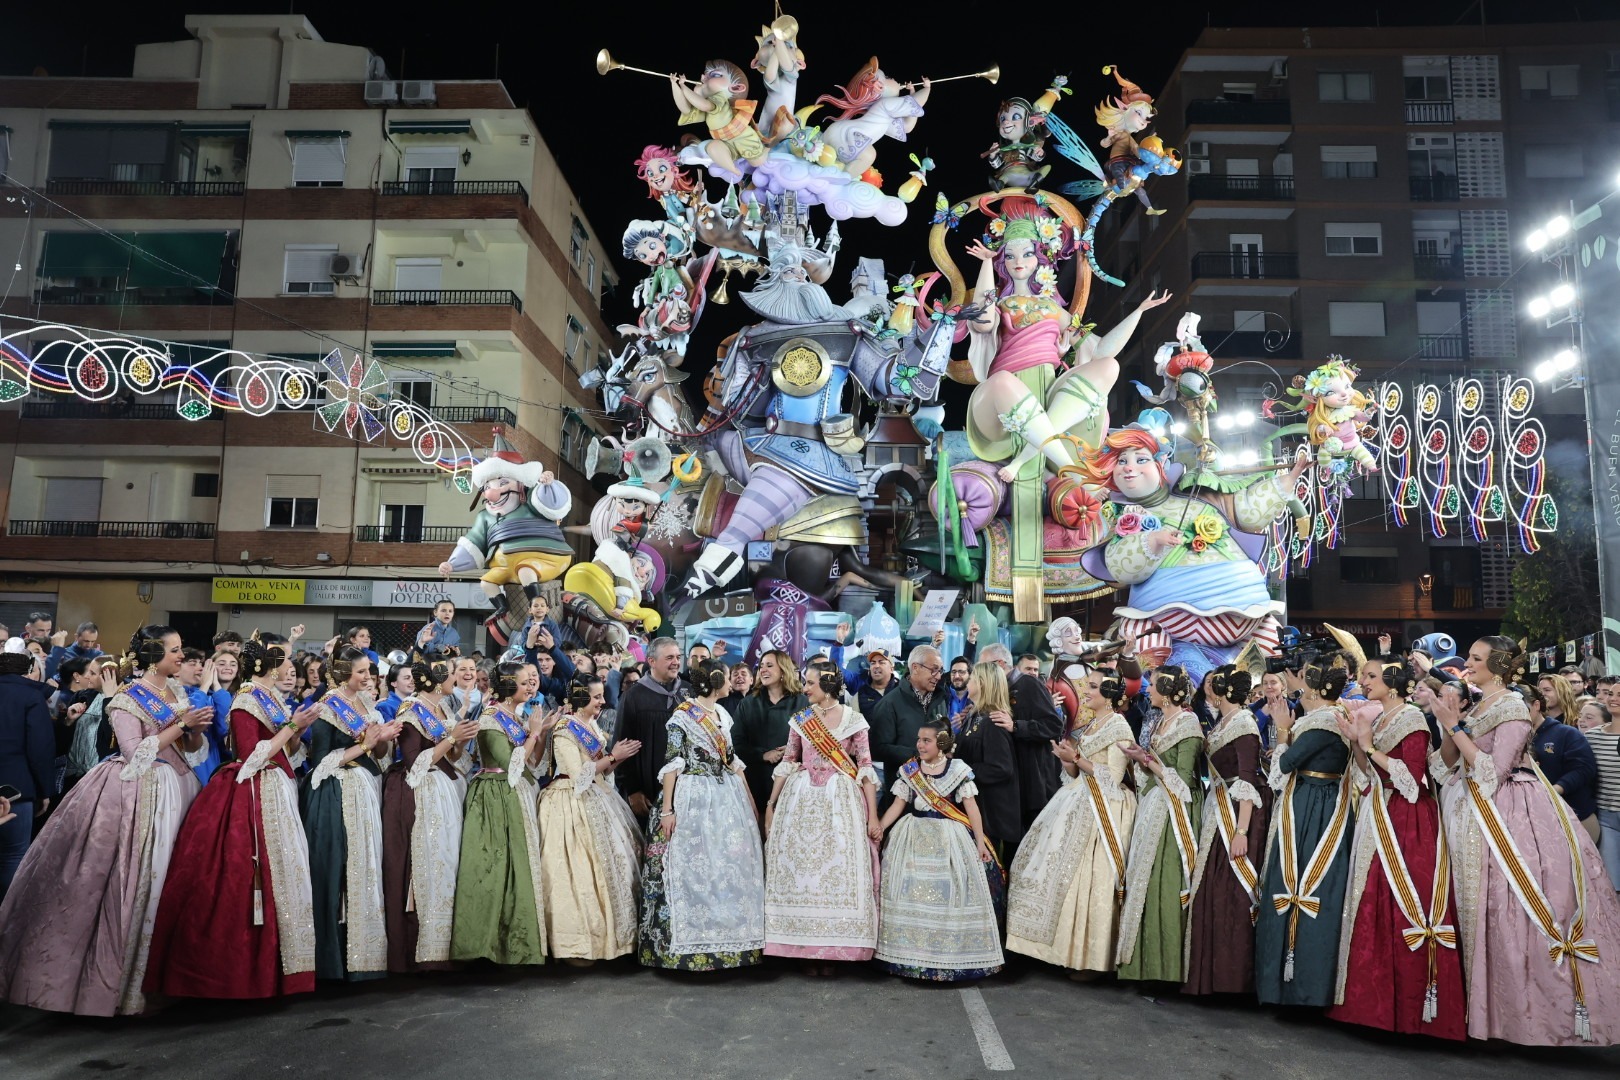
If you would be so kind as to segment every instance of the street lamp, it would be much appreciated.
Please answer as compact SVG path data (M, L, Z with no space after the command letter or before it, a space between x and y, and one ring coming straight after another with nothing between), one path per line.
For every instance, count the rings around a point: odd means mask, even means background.
M1561 375L1571 373L1579 366L1580 354L1574 348L1565 348L1536 366L1531 373L1537 382L1546 383ZM1571 385L1575 381L1572 377Z

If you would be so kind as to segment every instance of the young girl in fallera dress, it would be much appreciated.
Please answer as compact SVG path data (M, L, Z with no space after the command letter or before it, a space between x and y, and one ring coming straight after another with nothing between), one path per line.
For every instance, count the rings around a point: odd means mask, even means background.
M942 982L978 979L999 971L1004 963L992 891L999 888L1001 870L985 835L971 768L949 757L954 742L948 729L925 725L919 729L916 742L917 756L903 765L891 789L895 796L879 825L889 836L882 864L879 930L875 958L883 969L905 977Z

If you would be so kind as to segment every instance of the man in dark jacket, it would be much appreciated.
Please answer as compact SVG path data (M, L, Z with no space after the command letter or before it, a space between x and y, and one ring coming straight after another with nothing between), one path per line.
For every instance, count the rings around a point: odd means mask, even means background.
M885 806L890 800L889 792L901 766L916 754L917 731L926 724L948 726L946 697L936 691L945 669L938 650L926 644L913 649L909 656L906 678L895 689L878 700L871 712L866 714L870 728L869 741L874 761L882 764L884 773L881 787Z
M640 740L641 747L638 753L614 771L616 785L638 818L645 820L660 791L658 773L665 763L668 740L666 726L674 711L690 694L688 687L680 681L681 657L678 643L673 638L656 638L647 649L647 674L621 693L618 710L617 740Z
M0 825L0 896L2 900L29 846L35 815L43 814L56 794L53 730L46 703L47 685L28 676L34 661L27 653L0 654L0 786L16 787L22 795L11 803L12 820Z
M1530 748L1542 772L1568 805L1574 818L1593 832L1587 822L1590 818L1594 823L1597 810L1596 795L1598 776L1597 762L1590 742L1579 729L1556 718L1545 717L1532 738Z
M1036 817L1059 788L1061 767L1051 751L1052 742L1063 737L1063 724L1046 683L1038 676L1026 674L1014 668L1010 649L996 642L980 651L982 661L997 664L1007 675L1012 716L997 723L1012 734L1019 778L1019 788L1022 807L1021 831L1017 837L1010 838L1010 847L1015 848Z

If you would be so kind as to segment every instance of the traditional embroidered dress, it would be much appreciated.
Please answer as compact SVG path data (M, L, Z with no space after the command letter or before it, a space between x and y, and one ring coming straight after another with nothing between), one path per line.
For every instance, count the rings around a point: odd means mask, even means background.
M501 964L543 964L546 951L543 878L537 810L537 790L528 761L528 731L506 707L492 703L484 708L476 741L481 769L470 781L465 807L451 939L452 960L488 959Z
M315 983L315 939L307 842L299 814L295 769L304 763L305 750L298 738L272 756L272 737L291 720L291 710L273 692L252 684L235 696L229 716L231 738L238 760L220 767L194 802L179 833L154 930L146 990L173 996L228 999L255 999L313 991Z
M139 1013L145 1006L143 990L155 917L181 821L200 787L191 767L205 758L206 749L187 756L174 744L158 749L158 732L179 718L174 701L184 701L184 689L171 679L164 696L140 680L127 685L107 704L106 717L117 739L116 753L90 770L63 799L25 855L0 910L0 999L45 1010L104 1016Z
M1028 831L1012 865L1008 900L1007 949L1073 970L1114 971L1120 912L1125 894L1126 861L1137 805L1136 795L1122 784L1129 762L1120 746L1134 741L1124 717L1106 712L1072 736L1082 757L1094 766L1094 773L1069 777Z
M1341 917L1348 879L1353 834L1351 782L1347 774L1349 746L1337 725L1345 707L1332 704L1305 714L1293 726L1291 744L1273 758L1269 782L1280 795L1272 820L1255 933L1255 980L1261 1003L1312 1006L1332 1005L1335 993Z
M1254 989L1254 929L1260 881L1260 862L1267 838L1272 795L1261 768L1261 742L1256 722L1249 710L1238 710L1216 725L1206 738L1205 752L1209 765L1209 792L1205 795L1186 937L1184 994L1252 993ZM1251 806L1246 838L1248 853L1240 860L1229 857L1243 802Z
M413 697L401 703L395 716L403 723L398 740L399 766L388 771L382 783L384 912L388 941L388 970L396 973L447 969L467 780L449 755L435 764L433 757L436 746L456 724L453 700L445 698L436 703L424 697Z
M387 970L387 941L382 890L381 766L369 753L341 766L343 754L361 740L366 723L380 722L368 698L362 698L359 707L335 691L324 697L311 731L310 752L316 766L303 782L301 798L310 862L315 929L316 975L320 979L361 980L385 977Z
M1594 845L1537 769L1526 748L1533 733L1524 703L1509 693L1467 720L1479 753L1472 768L1447 769L1438 753L1431 758L1431 776L1443 783L1441 799L1452 864L1467 986L1469 1035L1479 1039L1498 1038L1524 1045L1578 1045L1620 1042L1620 910Z
M635 818L607 774L598 772L594 764L606 754L608 739L593 718L569 717L552 730L549 757L553 771L551 781L540 794L538 810L546 934L553 955L560 958L611 959L635 950L642 841Z
M785 779L766 846L765 919L765 954L819 960L870 960L877 942L879 865L877 845L867 835L867 805L861 783L878 784L868 745L867 721L840 704L825 718L809 707L790 718L786 753L772 776Z
M908 809L890 831L882 865L880 915L876 960L889 972L912 978L946 982L983 978L1000 970L1004 963L994 901L1002 877L999 865L982 863L963 803L978 794L971 769L960 761L947 760L940 775L931 775L915 757L903 765L891 791Z
M1195 713L1181 709L1159 719L1147 747L1163 764L1166 779L1161 784L1151 771L1133 765L1139 799L1126 868L1127 889L1116 956L1121 979L1182 982L1185 972L1185 931L1198 845L1199 806L1193 802L1192 787L1199 783L1198 762L1204 743L1203 730Z
M676 825L673 837L664 836L660 815L664 807L661 791L651 813L643 876L643 905L640 928L640 959L643 965L685 970L712 970L760 964L764 945L764 871L758 821L731 742L732 720L725 710L688 701L677 708L668 721L666 762L659 772L659 780L672 772L678 776L674 792Z
M1451 870L1439 807L1428 773L1429 733L1422 711L1404 704L1374 727L1373 748L1389 758L1388 771L1371 761L1372 776L1355 767L1354 788L1358 803L1349 896L1343 912L1335 1005L1328 1013L1329 1018L1395 1031L1462 1040L1467 1035L1462 970L1450 884Z

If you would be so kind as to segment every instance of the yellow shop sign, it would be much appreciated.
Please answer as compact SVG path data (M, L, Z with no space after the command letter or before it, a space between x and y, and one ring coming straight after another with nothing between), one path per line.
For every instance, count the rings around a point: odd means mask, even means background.
M218 604L251 605L301 605L305 603L306 579L215 577L212 581L212 602Z

